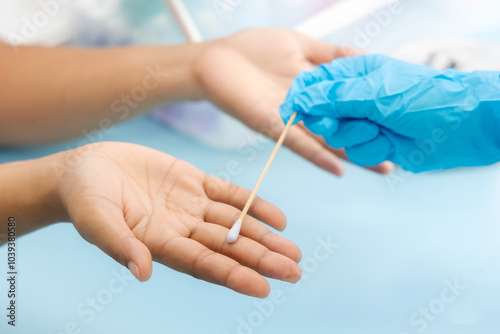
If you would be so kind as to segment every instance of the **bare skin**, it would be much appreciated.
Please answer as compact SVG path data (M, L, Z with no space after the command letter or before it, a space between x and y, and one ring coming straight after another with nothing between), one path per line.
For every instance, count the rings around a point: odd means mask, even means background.
M225 239L228 230L237 218L251 191L207 174L188 163L149 148L131 144L104 142L61 153L36 160L2 165L0 169L0 187L7 193L26 200L22 203L8 197L0 203L0 217L15 216L18 223L17 234L21 235L59 221L71 221L82 236L129 269L141 281L147 281L152 273L152 259L171 268L209 282L225 286L240 293L262 298L268 295L270 287L264 276L295 283L301 278L301 270L297 263L301 257L300 249L292 242L271 232L262 222L280 231L286 227L286 218L278 208L260 198L256 199L243 225L240 238L233 244L228 244Z
M227 112L253 129L276 140L284 126L278 114L278 110L294 78L299 72L340 57L353 56L357 51L321 42L300 34L280 29L253 29L225 38L204 43L175 46L139 47L95 49L24 47L18 47L18 52L8 45L0 45L0 71L3 79L0 83L0 146L30 145L44 143L81 135L86 131L102 128L147 112L153 108L181 100L209 99ZM331 149L324 141L299 125L291 131L285 143L289 148L318 166L338 176L344 171L338 157L345 159L344 151ZM386 163L371 169L384 174L392 170L392 164Z
M225 240L228 229L237 218L251 191L205 174L189 164L157 151L131 144L99 143L35 160L0 165L0 217L16 216L19 236L60 221L71 221L83 237L124 265L142 282L150 278L153 260L179 271L251 296L266 297L270 288L264 276L296 283L302 275L297 263L301 257L300 250L291 242L271 232L262 222L278 230L285 229L286 220L282 212L268 202L256 199L244 224L239 240L230 246ZM105 128L147 112L156 107L182 100L208 99L251 128L276 140L285 126L277 112L295 76L301 71L334 59L354 55L357 51L324 43L293 32L275 29L254 29L212 42L185 45L94 49L72 48L13 47L0 43L0 146L36 145L82 135L86 131ZM344 151L334 150L299 124L291 130L284 144L317 166L340 176L343 171L339 157L345 159ZM390 173L393 165L384 163L371 169L381 173Z

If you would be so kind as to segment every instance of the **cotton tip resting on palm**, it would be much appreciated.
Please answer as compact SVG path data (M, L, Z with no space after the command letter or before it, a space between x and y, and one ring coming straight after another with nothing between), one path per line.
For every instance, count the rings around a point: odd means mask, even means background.
M234 243L237 239L239 235L242 224L242 219L238 219L234 224L228 233L226 239L228 243Z
M283 142L297 115L297 112L294 112L290 117L286 124L285 128L281 134L271 155L266 164L255 186L246 203L238 220L234 224L228 233L226 239L228 243L234 243L237 239L239 235L242 224L243 219L247 213L252 203L255 198L257 192L270 166Z

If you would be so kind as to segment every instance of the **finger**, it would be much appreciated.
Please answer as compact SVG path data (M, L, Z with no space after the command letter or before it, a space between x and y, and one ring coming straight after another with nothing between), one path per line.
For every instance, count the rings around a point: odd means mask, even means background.
M309 117L318 116L323 117L328 116L332 116L334 111L332 101L328 95L328 91L332 84L324 71L315 70L311 72L302 72L297 76L288 92L284 102L280 105L279 114L286 124L293 113L297 112L296 118L294 122L295 124ZM324 88L328 90L319 90L317 86Z
M366 168L380 174L385 175L391 174L394 170L394 165L392 162L388 161L385 161L377 165L365 167Z
M90 200L80 206L86 210L81 214L77 214L73 221L78 230L86 240L92 243L98 247L104 252L129 269L138 280L142 282L146 281L151 277L152 271L152 257L148 248L141 242L137 239L124 220L122 211L117 208L110 208L109 206L95 205L94 201Z
M191 235L191 239L195 240L213 251L227 256L265 276L293 283L297 283L301 276L301 270L297 263L288 257L270 250L261 244L244 236L240 236L234 244L229 244L226 240L228 229L222 226L215 224L206 223L202 224L198 224L196 229Z
M371 88L370 83L365 80L353 80L368 75L371 67L376 66L367 64L376 63L377 56L366 56L338 59L329 64L325 64L310 72L304 71L299 74L295 79L283 103L280 107L280 114L286 123L293 112L298 112L295 123L311 116L327 116L335 118L341 118L335 106L338 101L355 101L360 99L360 94L364 95L362 101L367 100L372 100L371 95L375 94ZM351 108L352 116L347 115L344 117L367 118L367 115L361 113L355 108Z
M348 47L335 45L323 42L310 37L305 35L300 35L302 43L303 49L308 60L312 63L318 65L330 62L334 59L345 57L350 57L362 54L364 53L360 50Z
M381 134L371 141L363 144L351 147L346 147L346 153L349 159L353 162L361 166L373 166L381 163L389 159L391 153L393 149L391 143L385 135Z
M296 95L295 90L298 88L292 86L284 102L280 105L279 110L279 114L284 124L287 124L293 113L297 112L296 118L293 123L294 125L304 120L305 116L300 110L296 110L295 107L294 99ZM297 90L297 92L299 91L301 90Z
M213 251L196 241L188 238L179 237L175 237L166 241L163 246L160 254L155 254L155 260L173 269L190 275L196 278L212 283L225 286L237 292L255 297L264 298L269 294L270 287L266 279L253 270L241 265L236 261L226 256L217 253Z
M329 86L334 81L338 81L365 76L368 72L367 62L373 62L374 56L367 56L365 57L354 57L347 60L339 59L327 64L323 64L316 69L311 71L302 71L296 77L288 93L284 102L280 107L280 114L286 123L295 110L299 112L296 119L295 124L303 119L303 114L309 109L297 109L300 99L307 99L303 102L310 107L320 104L322 100L327 108L331 101L324 91L316 90L309 91L301 96L297 99L297 95L305 91L308 87L324 83L325 81ZM333 59L340 57L345 57L351 52L345 51L351 49L346 49L311 39L307 37L305 40L308 57L311 62L318 64L324 62L329 62ZM326 114L322 113L318 116L323 116ZM314 116L314 113L309 114Z
M299 127L296 126L291 128L283 144L288 147L293 151L311 162L317 166L325 170L338 176L343 175L343 167L339 158L313 138L307 134Z
M293 97L282 105L282 109L291 110L295 111L304 119L310 117L321 117L340 118L336 105L338 95L345 91L344 82L334 83L330 81L323 81L307 87L293 95Z
M305 132L323 145L327 149L333 153L338 157L344 160L349 161L346 154L344 149L337 149L328 145L322 136L316 135L310 131L303 124L299 124L296 126L302 128ZM365 168L381 174L391 174L394 169L394 165L391 161L386 161L378 165L371 167L365 167Z
M392 173L394 169L394 164L389 161L385 161L375 166L364 166L364 168L383 175L387 175ZM332 147L330 147L331 151L333 152L342 159L343 159L350 162L345 152L345 149L336 149Z
M329 137L333 135L337 132L339 125L339 120L334 118L328 117L315 117L313 116L305 118L303 124L314 134L319 135L325 137Z
M207 175L204 184L204 190L210 200L227 204L241 210L243 209L250 196L251 191L243 187L238 186L226 180L213 176ZM256 196L253 201L248 211L252 216L266 224L280 231L284 230L287 224L285 216L281 210L272 204Z
M379 132L378 126L371 122L364 120L343 120L338 124L328 120L332 119L327 117L322 121L314 123L314 130L318 133L328 134L334 132L336 127L339 126L335 134L325 139L328 144L333 147L338 148L357 145L364 142L367 142L375 138ZM327 170L327 169L320 165L321 159L335 157L333 168L339 166L339 161L332 151L328 150L318 141L302 131L302 139L296 141L297 147L287 144L285 139L285 144L298 153L301 152L303 156L313 162L317 165ZM291 128L287 140L296 140L297 136L292 130L301 130L299 126L295 129ZM342 171L330 170L333 174L341 175ZM303 147L304 144L308 144L309 147L314 147L315 151ZM313 122L321 118L314 117L312 121ZM305 124L307 119L306 117Z
M323 81L309 86L294 95L285 107L291 110L297 111L304 119L312 116L316 117L347 118L355 118L362 119L366 118L371 120L376 121L377 111L377 107L374 102L377 98L376 91L370 84L363 80L340 80L338 81Z
M253 217L246 215L243 221L240 234L261 244L270 250L284 255L298 263L302 256L300 249L291 241L278 235L273 233L261 223ZM206 208L204 218L205 222L221 225L228 229L230 229L238 218L241 212L232 206L216 202L211 202Z
M302 71L295 79L292 87L295 94L296 94L310 86L327 81L332 83L352 79L358 79L365 76L370 73L371 67L375 67L375 65L371 65L374 56L371 55L367 56L358 56L347 58L336 59L330 63L326 63L311 71Z
M379 127L371 121L363 120L341 120L338 124L338 131L329 137L324 137L327 144L337 149L359 145L370 141L374 139L379 135L380 131Z

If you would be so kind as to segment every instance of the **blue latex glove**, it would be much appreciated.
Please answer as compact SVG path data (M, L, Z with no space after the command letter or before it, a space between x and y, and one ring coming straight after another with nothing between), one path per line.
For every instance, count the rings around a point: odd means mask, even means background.
M465 166L487 165L500 161L500 72L480 72L468 73L452 70L441 72L426 66L411 64L381 55L365 55L357 57L338 59L311 72L302 72L295 80L281 109L281 116L286 122L294 110L298 112L297 121L303 120L305 125L314 133L323 136L328 144L336 148L345 148L348 158L353 162L362 166L372 166L388 160L401 165L404 169L416 172Z

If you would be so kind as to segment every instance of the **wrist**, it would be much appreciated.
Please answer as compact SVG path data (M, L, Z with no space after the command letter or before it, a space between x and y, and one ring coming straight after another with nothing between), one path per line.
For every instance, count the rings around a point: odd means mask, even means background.
M70 221L62 202L59 190L59 183L61 176L60 166L63 164L67 152L61 152L36 160L33 166L33 171L38 170L40 174L40 177L44 178L40 185L41 191L39 191L35 203L40 206L40 210L43 214L44 222L48 225L59 222Z
M196 63L205 51L214 42L205 42L201 43L191 43L179 46L166 46L161 48L157 54L155 66L151 66L160 77L165 80L160 79L160 91L163 96L170 96L169 102L175 102L187 100L199 100L205 98L205 93L196 72Z
M206 43L195 53L195 57L190 64L190 75L193 79L196 95L195 99L199 100L204 99L206 100L211 99L211 92L219 88L217 82L220 77L217 73L220 70L219 65L214 66L214 64L224 64L225 67L232 65L227 61L231 61L232 57L234 56L235 52L228 43L226 37L221 39L215 40Z
M63 221L66 216L57 193L57 180L55 171L52 163L60 155L53 155L45 158L11 163L0 166L0 185L3 191L0 195L0 209L1 219L14 216L19 223L18 229L18 235L25 234L59 221Z

